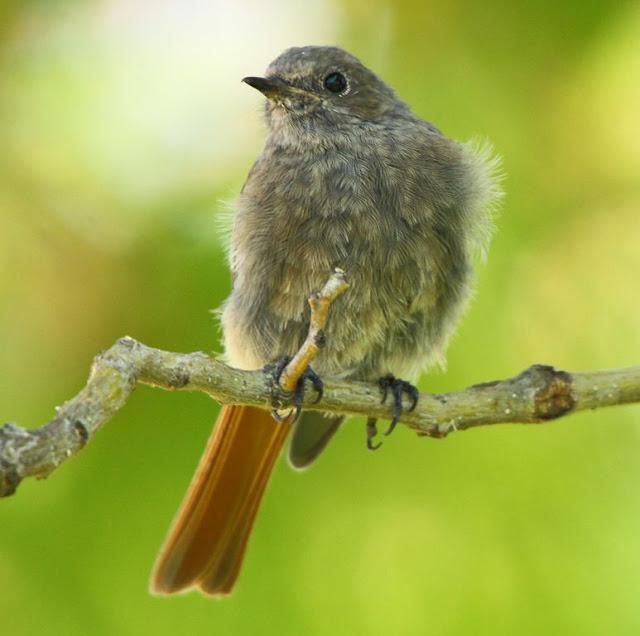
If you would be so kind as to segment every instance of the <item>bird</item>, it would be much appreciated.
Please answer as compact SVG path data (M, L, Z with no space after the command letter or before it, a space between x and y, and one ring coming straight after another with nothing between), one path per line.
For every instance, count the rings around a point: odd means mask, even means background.
M499 160L487 143L452 141L432 124L417 116L392 88L350 53L336 46L290 47L269 64L264 75L244 77L243 82L265 95L266 138L264 148L253 165L236 202L230 241L232 290L221 311L226 360L241 369L281 368L303 343L309 327L308 295L321 287L334 267L343 269L349 275L350 291L335 302L325 331L326 345L300 382L310 379L321 395L323 376L378 383L384 400L391 395L389 434L402 414L404 396L412 409L419 397L414 383L423 370L443 360L446 346L472 295L475 257L486 252L492 232L494 211L501 196ZM339 428L344 418L307 410L280 422L267 411L252 406L224 405L194 477L158 557L150 582L153 594L170 594L195 588L212 597L230 594L237 579L252 526L273 466L289 436L289 462L299 470L313 463ZM367 446L375 450L376 420L367 420Z

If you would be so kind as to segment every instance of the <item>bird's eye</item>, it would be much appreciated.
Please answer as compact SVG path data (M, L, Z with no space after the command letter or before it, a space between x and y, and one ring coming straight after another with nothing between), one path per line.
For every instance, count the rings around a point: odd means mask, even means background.
M347 81L345 77L341 73L337 72L333 72L325 77L323 84L326 89L334 93L339 94L343 93L347 87Z

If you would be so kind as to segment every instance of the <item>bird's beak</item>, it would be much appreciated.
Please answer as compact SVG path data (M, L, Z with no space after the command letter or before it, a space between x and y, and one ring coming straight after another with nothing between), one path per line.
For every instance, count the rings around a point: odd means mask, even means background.
M285 96L299 91L283 80L277 77L264 78L262 77L253 77L249 76L240 80L259 91L268 98L271 99Z

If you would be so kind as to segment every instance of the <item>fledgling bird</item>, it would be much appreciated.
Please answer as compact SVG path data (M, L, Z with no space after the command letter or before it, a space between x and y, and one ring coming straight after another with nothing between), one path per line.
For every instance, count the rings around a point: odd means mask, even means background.
M392 427L400 416L403 392L415 401L417 393L411 384L428 365L442 360L448 341L470 297L473 255L486 249L491 232L491 213L501 193L496 178L496 161L486 148L454 142L418 116L379 78L348 52L336 47L310 46L287 49L268 66L264 77L248 77L242 80L266 96L267 139L262 153L252 167L238 201L232 230L230 256L234 287L222 313L226 356L232 366L253 370L296 353L307 335L309 319L308 294L321 288L329 273L338 266L349 274L350 290L334 304L326 332L327 344L313 365L320 375L377 382L392 395ZM246 406L224 406L195 476L158 559L150 587L156 593L172 593L195 587L210 595L228 594L234 585L259 503L273 466L288 435L290 424L277 422L266 411ZM338 428L343 418L304 411L295 424L289 451L290 462L301 469L314 460ZM375 433L375 422L368 421L368 444Z

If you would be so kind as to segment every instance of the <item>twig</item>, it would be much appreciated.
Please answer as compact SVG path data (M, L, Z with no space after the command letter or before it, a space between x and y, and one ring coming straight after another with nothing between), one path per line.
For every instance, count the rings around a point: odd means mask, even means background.
M334 300L348 289L349 285L346 281L346 276L343 270L336 268L320 293L313 293L308 300L311 310L309 333L305 341L300 349L289 363L280 376L280 385L285 392L293 392L296 387L298 381L306 369L311 363L325 343L324 329L328 319L329 309Z
M11 495L24 477L46 477L63 462L81 450L100 428L123 406L138 383L170 390L201 391L223 403L246 404L269 409L291 406L292 394L273 381L272 375L261 370L245 371L232 368L202 352L183 354L153 349L126 336L95 358L86 386L73 398L60 407L52 420L40 428L29 430L10 423L0 427L0 496ZM577 411L640 401L640 366L622 369L570 374L544 365L534 365L514 378L472 386L464 391L442 394L421 394L416 410L402 414L402 422L420 434L431 437L444 437L451 432L500 423L540 423ZM347 382L324 378L324 396L320 403L314 404L315 393L304 399L304 408L349 415L362 415L383 419L389 416L389 407L380 403L381 395L377 385L359 382ZM311 344L318 347L317 339L324 323L319 319L310 329Z

